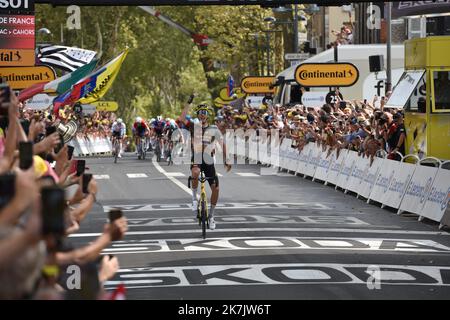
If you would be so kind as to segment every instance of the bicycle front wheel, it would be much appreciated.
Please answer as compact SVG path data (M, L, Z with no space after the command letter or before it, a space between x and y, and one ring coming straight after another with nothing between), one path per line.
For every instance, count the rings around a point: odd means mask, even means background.
M207 219L206 204L203 200L201 203L201 218L202 236L204 240L206 237Z

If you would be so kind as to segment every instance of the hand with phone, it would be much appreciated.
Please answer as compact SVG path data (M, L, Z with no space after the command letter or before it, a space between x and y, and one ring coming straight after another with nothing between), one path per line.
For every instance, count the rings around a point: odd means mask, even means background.
M117 241L123 239L124 236L128 229L127 219L123 216L121 216L112 221L111 221L105 225L104 230L104 234L107 234L110 238L111 241Z
M41 201L42 223L42 235L46 237L47 241L47 246L50 251L57 250L61 243L63 237L66 231L64 214L66 203L64 189L57 186L52 186L48 187L41 188Z
M191 94L187 102L189 106L191 104L192 104L193 101L195 97L195 94Z
M19 168L23 170L27 170L28 169L32 166L33 162L33 146L32 142L20 142L19 145Z

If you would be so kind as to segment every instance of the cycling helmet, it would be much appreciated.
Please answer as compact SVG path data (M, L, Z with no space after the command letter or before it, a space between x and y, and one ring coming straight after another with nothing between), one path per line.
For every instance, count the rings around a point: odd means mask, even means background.
M162 120L162 116L160 115L158 116L157 117L157 121L161 121Z
M140 117L136 117L136 122L142 122L142 118Z
M153 119L150 119L150 123L153 123L155 120L155 118L151 118Z
M189 121L190 119L191 121L191 116L190 115L186 115L185 118L185 119Z
M123 123L123 120L120 118L118 118L117 121L119 124Z

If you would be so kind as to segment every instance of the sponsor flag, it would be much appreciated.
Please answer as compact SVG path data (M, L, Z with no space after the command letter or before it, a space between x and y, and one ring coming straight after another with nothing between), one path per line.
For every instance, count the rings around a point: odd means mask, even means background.
M56 45L49 45L38 48L37 57L41 63L70 72L72 72L81 67L91 62L94 58L97 53L94 51L73 47L69 47Z
M63 94L55 98L53 102L54 108L57 109L61 106L73 104L78 101L82 104L88 104L96 101L103 97L111 86L115 79L128 52L128 49L99 69L82 79L69 90Z
M29 87L21 91L18 97L21 102L27 100L35 95L43 92L63 94L68 90L75 84L94 70L98 60L94 58L94 60L72 72L65 75L52 81L39 83Z

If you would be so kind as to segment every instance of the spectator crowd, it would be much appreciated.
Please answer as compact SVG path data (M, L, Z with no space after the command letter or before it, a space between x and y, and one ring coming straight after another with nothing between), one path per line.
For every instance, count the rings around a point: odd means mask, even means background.
M57 115L27 110L19 102L13 93L7 98L8 93L3 92L0 99L0 299L112 299L115 293L106 292L103 288L103 283L114 276L119 267L117 257L100 254L113 241L122 239L127 231L127 221L124 216L110 221L105 216L105 223L98 237L85 245L76 245L68 236L77 232L88 214L96 204L98 188L95 178L83 172L80 159L71 159L70 147L64 142L65 138L57 129L61 124L65 125L74 120L83 134L108 134L109 124L115 115L107 113L96 113L90 117L85 117L72 110L62 108Z

